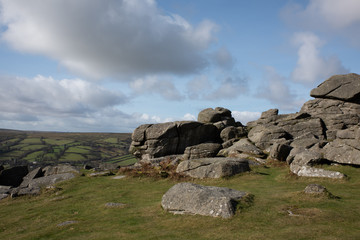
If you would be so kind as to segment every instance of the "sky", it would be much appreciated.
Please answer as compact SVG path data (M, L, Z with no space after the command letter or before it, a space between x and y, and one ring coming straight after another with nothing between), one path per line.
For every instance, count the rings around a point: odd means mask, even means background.
M354 0L126 0L0 0L0 128L27 130L75 132L131 132L141 124L188 120L196 120L199 112L206 108L225 107L232 111L233 117L244 124L259 118L262 112L272 108L278 108L281 114L297 112L306 101L310 100L309 91L334 74L360 73L360 1Z

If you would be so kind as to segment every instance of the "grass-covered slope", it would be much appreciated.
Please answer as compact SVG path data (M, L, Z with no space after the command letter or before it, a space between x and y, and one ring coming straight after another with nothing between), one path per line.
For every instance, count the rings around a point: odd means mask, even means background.
M0 165L43 165L63 163L69 163L73 165L80 165L90 161L97 161L117 163L120 165L128 165L136 161L134 157L128 154L128 151L131 140L131 134L127 133L72 133L50 132L36 132L8 130L0 130Z
M360 239L360 169L347 166L332 166L328 168L346 173L350 177L345 180L337 180L295 177L289 173L288 166L273 166L266 167L254 167L252 172L239 175L226 179L193 180L199 184L226 187L249 192L255 195L253 204L241 207L233 218L226 219L198 216L173 215L164 211L160 205L162 195L172 186L176 184L175 180L168 179L141 177L128 177L121 179L112 179L112 176L105 177L91 178L84 176L56 185L61 189L56 191L52 190L45 191L42 195L34 197L21 197L13 200L7 199L0 201L0 239L159 239L345 239ZM315 197L305 195L301 192L309 183L317 183L323 185L334 195L339 198ZM127 204L122 208L105 208L107 202L114 202ZM78 221L76 223L60 227L56 225L66 221ZM290 210L293 216L288 215Z

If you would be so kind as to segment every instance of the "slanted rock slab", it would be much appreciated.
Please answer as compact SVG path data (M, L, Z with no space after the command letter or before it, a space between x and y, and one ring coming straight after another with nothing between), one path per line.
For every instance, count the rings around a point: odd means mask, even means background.
M236 206L240 200L252 196L245 192L222 187L204 186L191 183L178 183L171 188L163 195L161 203L163 209L175 214L195 214L215 217L230 218L235 214Z
M345 101L357 101L360 95L360 75L353 73L342 75L335 75L331 77L322 83L316 88L311 91L310 96L318 98L324 98L337 99Z
M203 158L199 159L188 160L184 161L179 164L176 170L176 172L195 178L218 178L230 176L247 171L250 171L249 163L246 159L230 158Z

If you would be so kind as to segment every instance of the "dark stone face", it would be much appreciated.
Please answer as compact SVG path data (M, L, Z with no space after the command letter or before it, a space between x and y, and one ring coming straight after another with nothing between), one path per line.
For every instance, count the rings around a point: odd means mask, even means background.
M9 169L3 170L0 174L0 185L10 186L17 187L20 185L23 180L23 176L24 178L28 173L28 167L26 166L17 166Z

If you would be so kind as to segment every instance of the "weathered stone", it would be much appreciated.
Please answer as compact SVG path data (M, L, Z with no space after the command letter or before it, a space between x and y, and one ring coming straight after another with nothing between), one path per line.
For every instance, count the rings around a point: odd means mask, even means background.
M153 124L143 124L145 125L141 125L134 130L132 134L132 141L134 142L138 142L140 145L145 139L145 135L146 129L150 127Z
M110 203L106 203L105 206L105 207L110 208L122 208L126 206L126 204L120 203L108 202Z
M291 145L291 147L307 149L322 141L318 137L313 134L309 132L308 132L304 134L293 139L293 140L290 145Z
M57 174L70 173L74 173L78 174L79 172L79 170L72 166L67 164L58 164L60 165L52 166L48 166L44 168L43 167L44 176L48 176Z
M243 172L250 170L248 161L243 159L231 158L203 158L201 159L185 160L178 165L176 172L195 178L218 178L230 176Z
M269 109L269 110L262 112L261 117L259 118L263 119L272 118L270 117L278 116L278 114L279 110L277 109Z
M219 151L222 147L222 145L218 143L203 143L198 145L187 147L185 150L183 157L183 159L187 160L190 159L195 159L202 158L215 157Z
M137 132L141 129L145 130L143 144L134 146L134 141L130 147L130 151L137 157L143 159L149 159L161 157L169 155L179 154L183 154L186 147L208 142L220 142L218 129L212 124L206 124L198 122L184 121L177 122L158 124L154 124L145 128L137 128ZM139 135L140 133L135 134Z
M360 128L358 125L347 129L339 130L336 133L336 138L341 139L355 139L360 140Z
M231 118L231 111L227 109L219 107L215 108L216 109L209 108L202 110L198 115L198 120L199 122L208 123L214 123L227 119Z
M229 140L233 139L237 139L243 137L247 135L247 132L245 128L243 127L239 127L229 126L225 128L220 132L220 136L223 142L229 141Z
M17 192L16 191L16 196L31 195L39 195L41 192L41 188L38 186L33 186L31 187L19 188Z
M0 185L0 194L8 194L10 192L11 186L4 186Z
M290 139L291 137L283 128L271 125L267 126L268 125L258 125L250 130L248 134L248 138L258 147L262 149L267 150L272 144L281 139Z
M244 153L257 156L263 156L265 155L263 151L256 146L246 138L243 138L236 142L230 147L226 149L221 150L219 153L220 155L227 156L231 156L235 154L242 153Z
M39 168L36 168L27 174L23 179L22 183L20 184L20 188L26 188L33 179L44 176L44 174L41 167L37 167Z
M345 178L345 175L339 172L335 171L331 171L318 168L311 167L306 165L297 165L291 164L290 166L290 170L294 173L299 176L308 177L320 177L327 178L340 179Z
M349 139L335 139L335 140L329 143L323 148L324 154L324 158L330 161L339 163L344 164L360 165L360 144L359 140Z
M17 166L7 169L6 169L0 172L0 185L11 186L16 187L20 185L23 180L23 176L24 178L28 173L28 167L26 166Z
M360 95L360 75L353 73L342 75L335 75L331 77L322 83L316 88L311 91L310 96L317 98L321 98L336 99L344 101L358 102Z
M235 214L236 206L239 201L244 198L250 197L250 195L245 192L235 190L227 188L197 185L192 183L180 183L175 185L171 188L163 195L161 203L163 209L175 214L196 214L215 217L230 218Z
M227 141L222 144L222 148L225 149L230 147L237 141L239 140L235 139L232 139L228 141Z
M328 193L327 189L323 186L318 184L310 184L304 189L304 193L311 194L326 194Z
M270 158L279 160L280 161L286 161L287 158L292 148L291 146L287 144L275 143L271 148L270 154Z
M335 171L331 171L313 167L311 165L314 163L321 161L323 158L322 154L319 152L306 149L296 155L290 165L290 171L299 176L310 177L319 177L328 178L341 179L345 177L345 175L339 172Z
M51 175L37 178L34 179L30 182L28 187L33 188L39 187L39 188L48 186L53 185L59 182L72 179L73 178L77 176L73 173L71 172L69 173L64 173Z
M74 224L79 222L77 221L67 221L60 223L56 226L61 227Z
M336 139L336 131L357 126L360 121L360 104L353 103L349 102L345 102L340 100L326 99L315 99L307 102L303 105L300 112L304 112L309 113L312 117L316 117L320 118L324 123L327 130L326 135L327 139Z
M303 119L291 119L284 121L279 121L277 125L277 126L282 128L294 138L301 136L305 134L310 133L321 139L325 138L325 127L322 122L320 118L307 118ZM293 116L296 117L296 115Z

